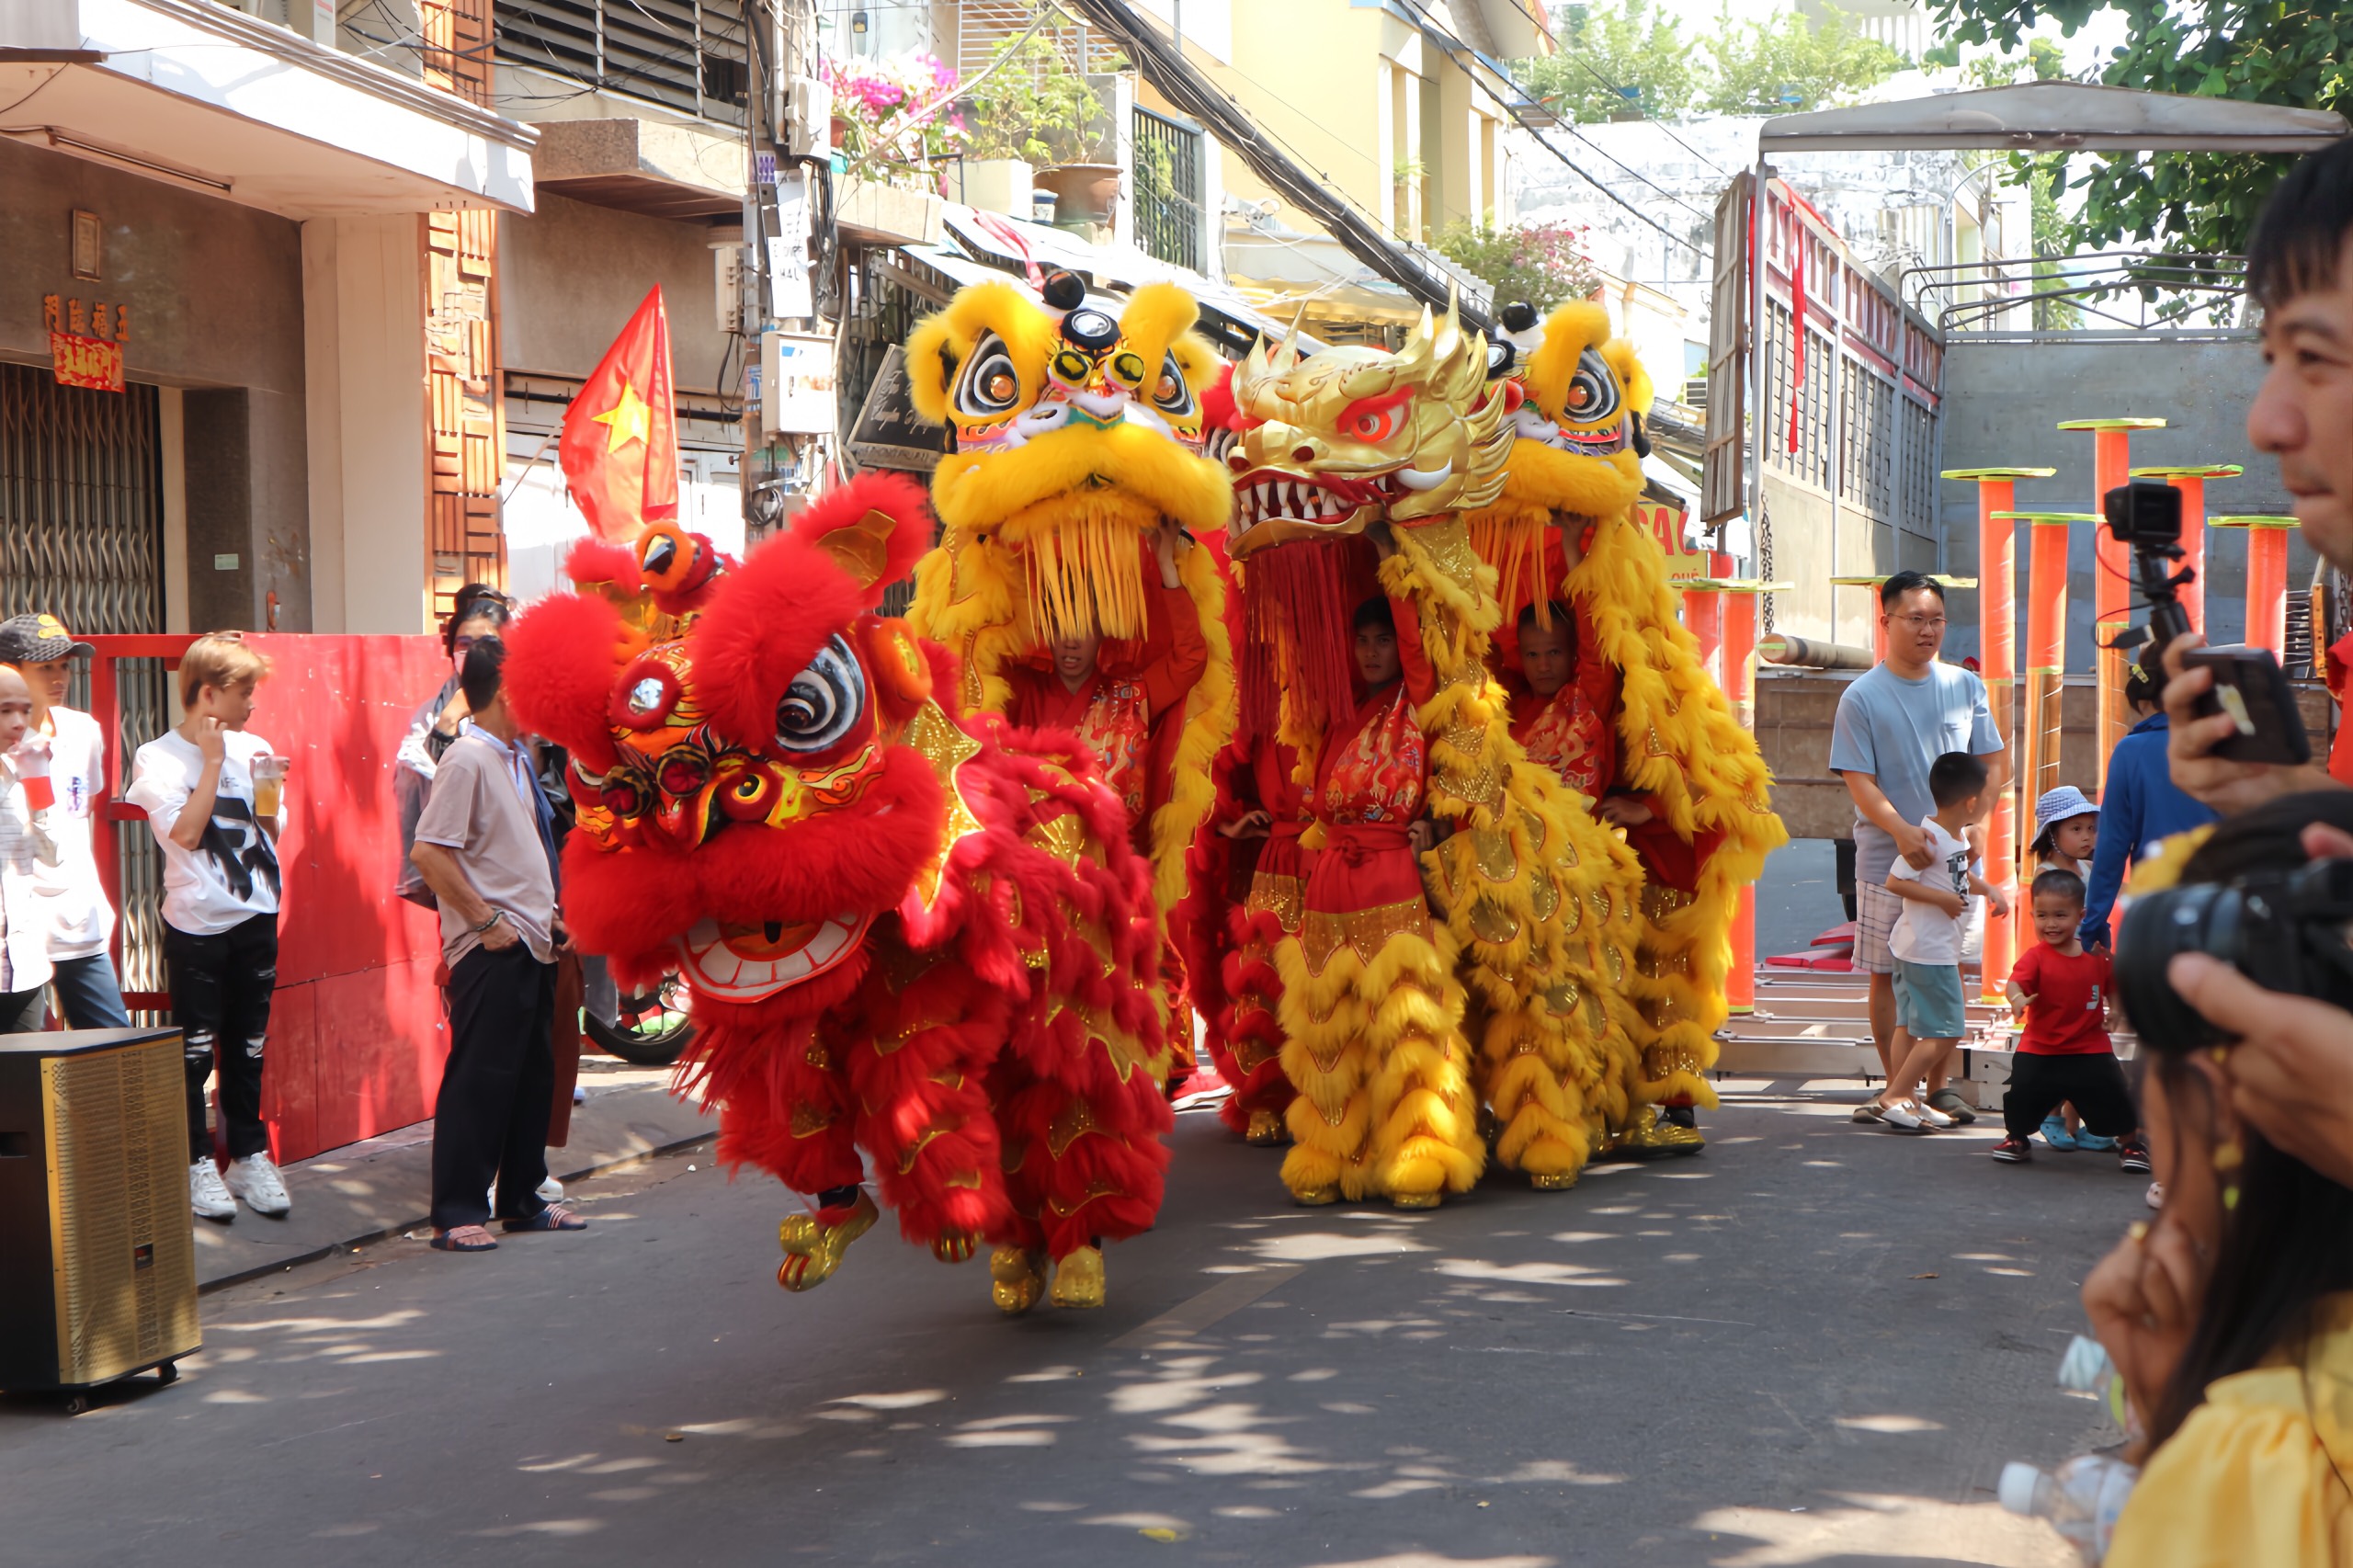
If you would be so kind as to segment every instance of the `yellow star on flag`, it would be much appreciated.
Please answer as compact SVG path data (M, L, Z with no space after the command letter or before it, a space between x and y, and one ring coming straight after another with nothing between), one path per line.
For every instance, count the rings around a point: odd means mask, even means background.
M646 441L650 428L649 408L624 376L620 397L612 408L602 414L592 416L594 422L608 424L609 432L608 452L616 451L631 440Z

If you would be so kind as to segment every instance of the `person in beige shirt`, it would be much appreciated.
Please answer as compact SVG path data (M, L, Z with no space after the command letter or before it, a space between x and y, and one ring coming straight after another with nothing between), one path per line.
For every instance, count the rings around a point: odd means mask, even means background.
M551 1043L556 955L570 945L557 905L557 868L550 811L502 688L503 642L484 636L467 653L460 682L472 717L440 760L416 827L411 858L438 899L452 1040L436 1106L432 1169L433 1247L473 1253L494 1249L487 1195L494 1177L496 1215L506 1232L580 1230L586 1224L567 1208L540 1198L554 1080Z

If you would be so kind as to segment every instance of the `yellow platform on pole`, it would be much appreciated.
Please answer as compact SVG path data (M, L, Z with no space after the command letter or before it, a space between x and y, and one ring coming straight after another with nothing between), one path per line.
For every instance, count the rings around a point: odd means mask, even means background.
M2110 417L2063 421L2058 422L2056 428L2061 431L2081 431L2109 432L2165 428L2168 422L2163 418Z
M1791 591L1796 585L1789 582L1771 582L1756 579L1697 578L1677 580L1673 585L1682 592L1715 592L1756 594Z
M1880 587L1894 574L1879 574L1860 575L1834 575L1826 580L1835 585L1857 585ZM1946 589L1972 589L1978 585L1977 579L1937 574L1925 574L1927 579Z
M2295 516L2266 515L2229 515L2208 518L2210 526L2228 528L2290 529L2302 526Z
M1996 518L2034 523L2104 523L2105 519L2101 515L2067 512L2004 511L1993 514Z
M2129 472L2131 477L2162 479L2183 478L2215 479L2238 477L2244 474L2243 466L2234 464L2132 467Z
M1956 481L1992 481L2054 477L2057 472L2053 467L2018 468L1989 467L1985 468L1942 471L1940 478Z

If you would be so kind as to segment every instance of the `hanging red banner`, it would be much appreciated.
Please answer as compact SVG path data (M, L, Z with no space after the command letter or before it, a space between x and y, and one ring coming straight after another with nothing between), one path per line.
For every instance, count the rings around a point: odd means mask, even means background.
M125 391L123 345L104 339L53 331L50 335L54 379L58 384L121 392Z

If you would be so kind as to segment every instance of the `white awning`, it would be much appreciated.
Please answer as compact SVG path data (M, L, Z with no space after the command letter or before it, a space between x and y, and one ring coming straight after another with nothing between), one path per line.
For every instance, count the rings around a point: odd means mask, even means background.
M2327 146L2348 134L2348 123L2340 114L2229 99L2182 96L2053 80L1773 118L1760 128L1759 156L1780 151L1816 151L1984 148L2019 150L2308 152Z
M539 132L423 84L209 0L29 0L46 24L42 35L71 33L91 58L0 61L0 102L10 106L3 133L17 141L175 182L296 219L487 208L529 212L534 204L531 152Z

